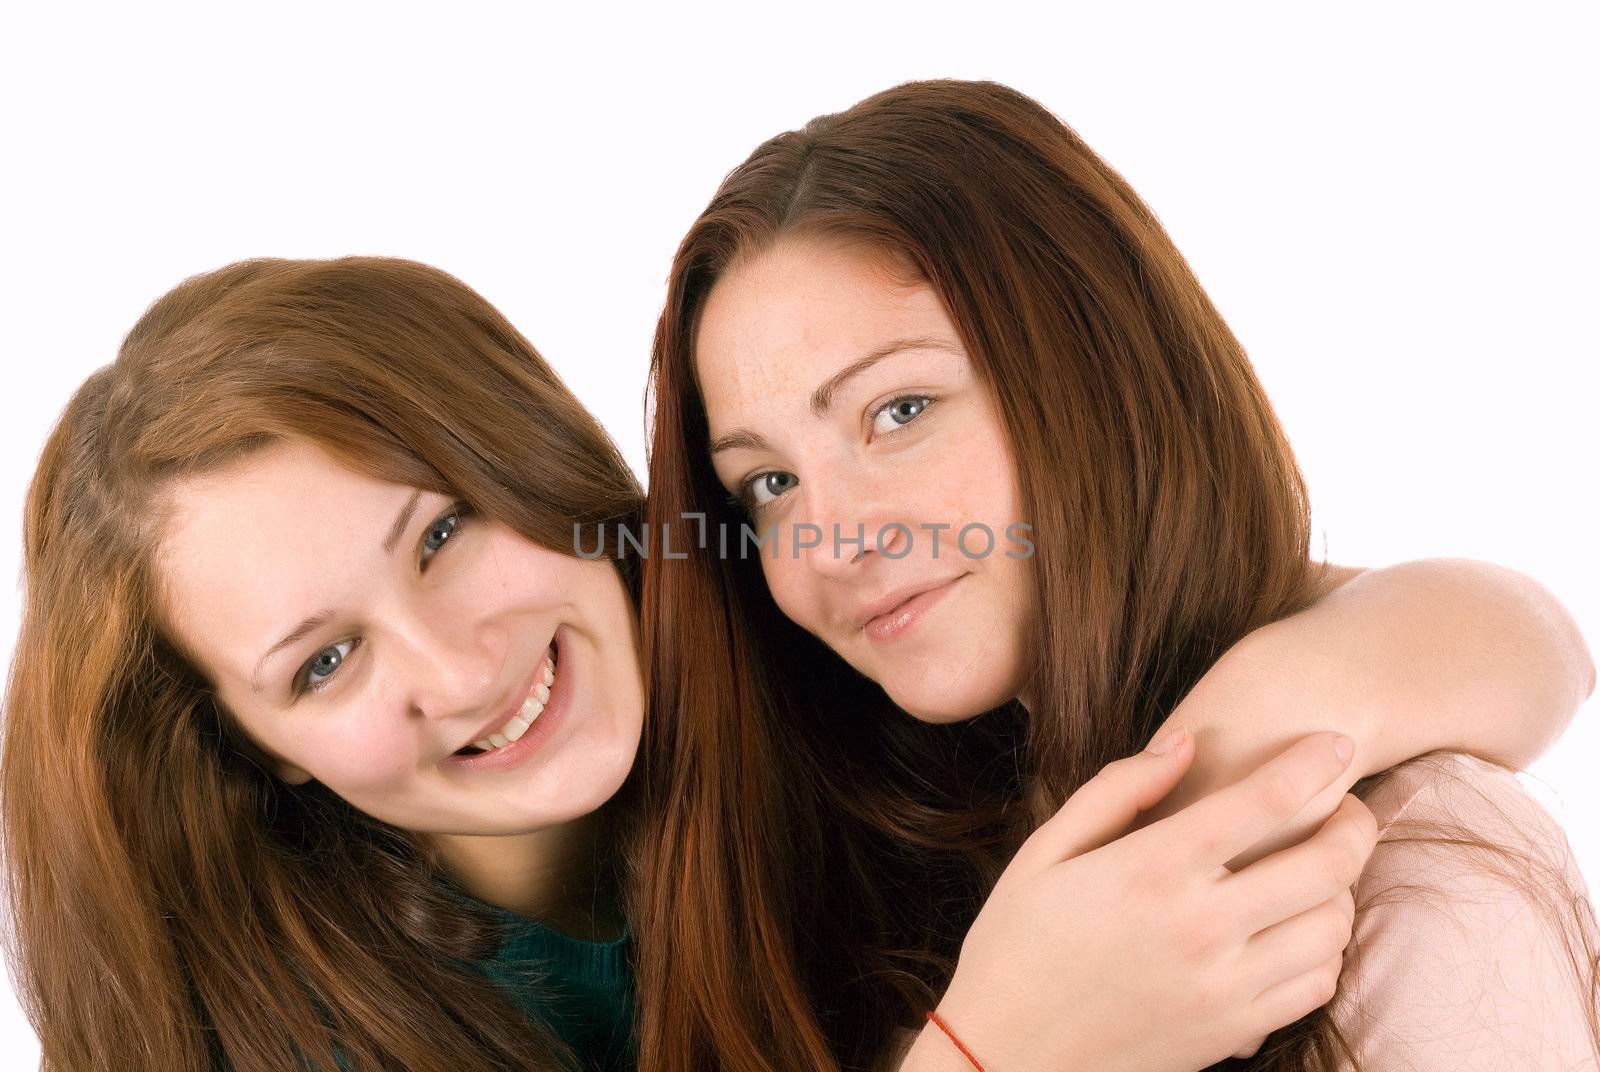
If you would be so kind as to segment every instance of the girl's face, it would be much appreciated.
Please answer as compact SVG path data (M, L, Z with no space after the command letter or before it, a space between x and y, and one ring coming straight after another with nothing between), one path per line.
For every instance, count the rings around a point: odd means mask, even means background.
M225 472L184 481L173 490L174 515L162 542L160 568L173 627L246 733L277 761L279 775L293 783L316 780L360 810L403 829L436 834L477 835L532 833L590 814L617 792L631 767L641 732L643 703L633 608L614 567L546 550L440 494L380 481L345 468L314 444L292 441L265 448Z
M926 285L907 285L880 262L848 246L817 240L784 239L760 255L736 262L712 288L699 323L695 352L696 374L708 415L714 466L725 489L743 499L757 529L771 529L772 542L758 553L775 602L788 616L821 639L914 716L933 723L968 719L1019 695L1026 685L1026 630L1033 613L1028 533L1011 527L1024 521L1009 442L990 398L937 295Z

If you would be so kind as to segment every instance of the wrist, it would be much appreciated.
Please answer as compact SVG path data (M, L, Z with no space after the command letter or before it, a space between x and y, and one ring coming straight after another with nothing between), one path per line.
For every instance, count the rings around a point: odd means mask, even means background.
M898 1067L898 1072L974 1072L972 1065L938 1026L930 1021L916 1037Z

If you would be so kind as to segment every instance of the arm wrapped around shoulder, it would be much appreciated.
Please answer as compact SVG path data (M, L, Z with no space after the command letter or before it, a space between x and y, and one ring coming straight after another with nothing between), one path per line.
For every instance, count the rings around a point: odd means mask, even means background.
M1356 927L1330 1014L1366 1072L1600 1072L1600 931L1584 880L1560 826L1525 790L1511 771L1458 753L1434 753L1403 763L1354 787L1379 820L1379 842L1355 890Z

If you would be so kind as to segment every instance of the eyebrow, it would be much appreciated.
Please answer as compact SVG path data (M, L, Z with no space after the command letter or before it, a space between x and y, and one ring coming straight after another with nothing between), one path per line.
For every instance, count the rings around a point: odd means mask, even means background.
M831 406L835 395L851 379L863 373L885 358L904 351L928 349L959 353L959 348L947 341L936 337L925 336L897 340L875 349L828 378L812 392L809 402L810 411L817 417L823 417ZM713 455L731 449L771 450L769 442L759 433L744 429L738 429L712 439L708 450Z
M269 659L283 649L299 642L312 632L331 621L335 612L331 609L324 609L304 619L267 650L259 659L252 673L251 686L253 692L260 693L265 686L259 682L260 670ZM382 549L386 555L391 555L414 515L421 498L421 490L412 493L397 515L382 543Z

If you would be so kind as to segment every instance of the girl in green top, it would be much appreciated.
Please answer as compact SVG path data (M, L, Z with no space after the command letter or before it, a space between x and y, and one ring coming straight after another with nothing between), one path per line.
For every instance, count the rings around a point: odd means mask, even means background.
M189 280L156 302L127 336L117 360L80 387L47 444L25 508L27 603L8 702L5 810L23 988L50 1069L538 1069L631 1069L631 969L616 866L643 714L631 560L573 554L573 527L635 515L641 491L615 446L524 339L481 298L443 272L400 260L245 261Z

